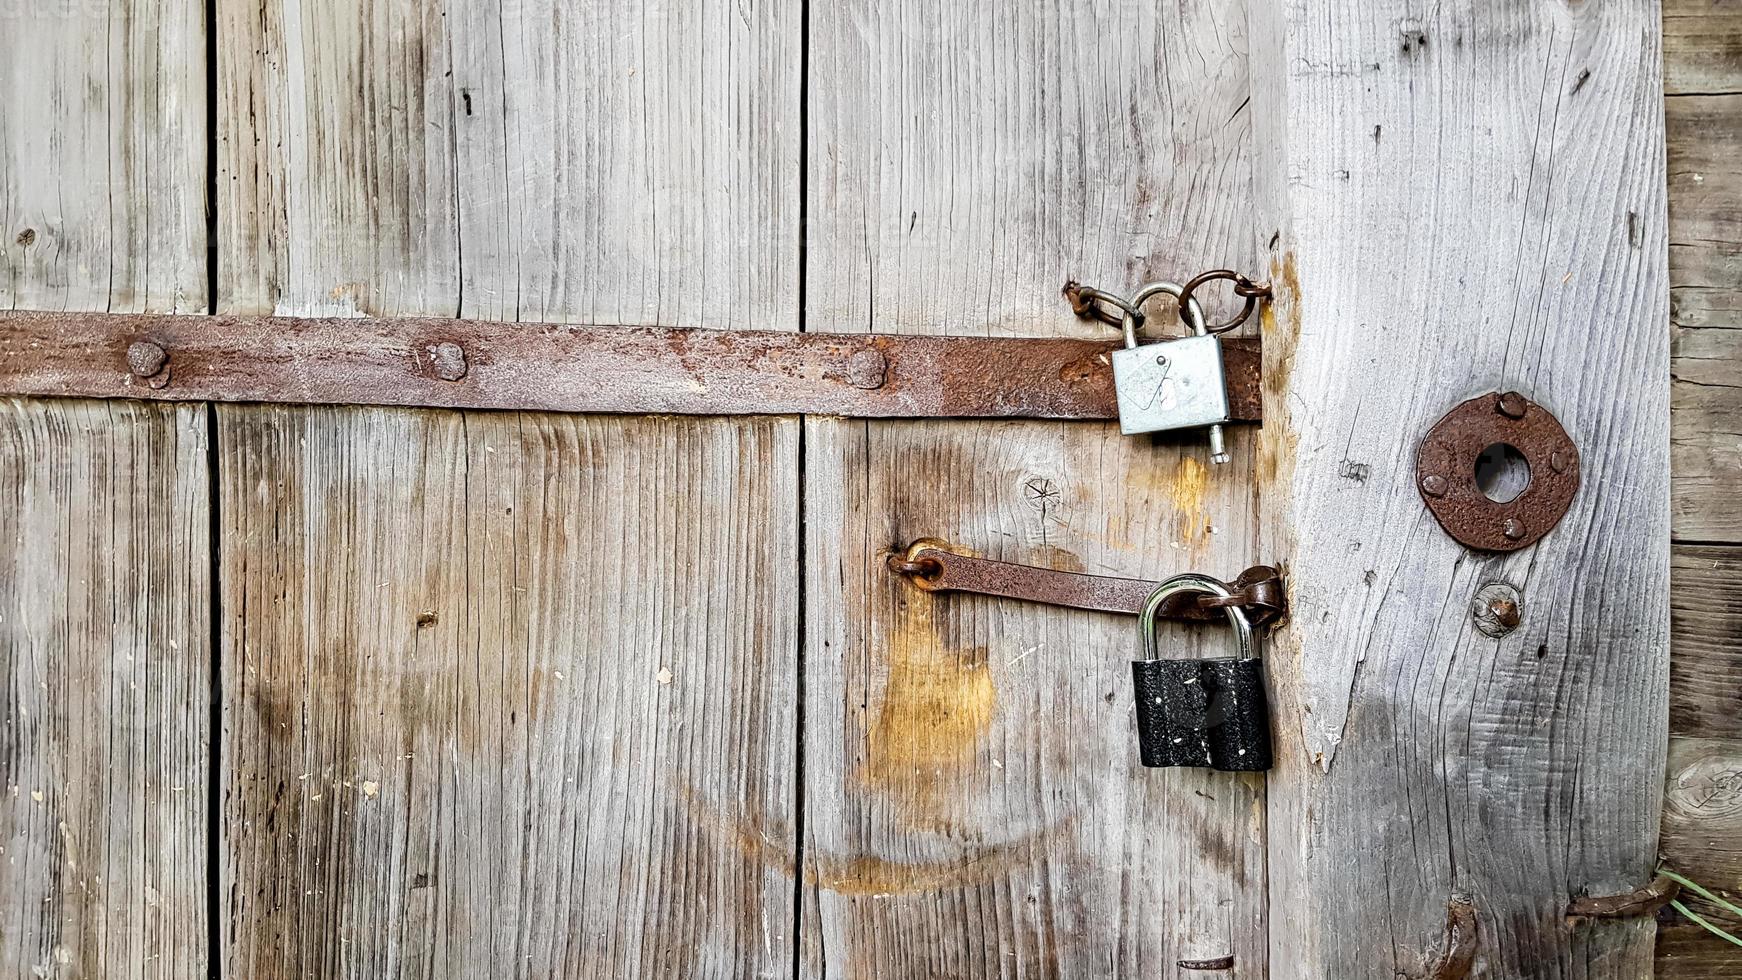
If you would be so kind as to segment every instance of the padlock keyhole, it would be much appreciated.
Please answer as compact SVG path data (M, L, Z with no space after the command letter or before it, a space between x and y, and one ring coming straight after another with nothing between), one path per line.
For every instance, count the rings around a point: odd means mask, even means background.
M1531 483L1531 469L1527 459L1516 447L1505 443L1495 443L1484 449L1478 456L1475 463L1475 477L1477 485L1488 498L1497 503L1509 503L1525 491Z

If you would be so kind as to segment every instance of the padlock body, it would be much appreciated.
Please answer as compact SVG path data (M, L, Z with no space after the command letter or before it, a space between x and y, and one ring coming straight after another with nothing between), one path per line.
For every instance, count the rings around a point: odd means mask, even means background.
M1270 725L1261 658L1213 659L1149 660L1132 662L1141 764L1147 767L1195 766L1227 771L1267 771L1272 765Z
M1201 427L1228 421L1229 412L1221 345L1216 336L1193 336L1117 350L1111 355L1121 431L1126 435Z

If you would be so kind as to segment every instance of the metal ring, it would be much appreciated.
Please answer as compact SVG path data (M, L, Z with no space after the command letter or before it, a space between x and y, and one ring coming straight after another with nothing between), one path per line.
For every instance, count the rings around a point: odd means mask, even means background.
M1184 287L1170 282L1156 281L1141 287L1132 297L1128 304L1139 314L1134 323L1129 314L1121 320L1121 329L1134 333L1142 324L1141 307L1158 294L1164 293L1181 298L1181 319L1195 336L1205 324L1204 312L1197 300L1186 296Z
M1066 286L1067 296L1071 297L1074 312L1081 317L1092 317L1112 325L1121 325L1123 319L1133 317L1140 326L1145 317L1140 310L1123 298L1096 287L1071 283ZM1121 314L1116 317L1101 307L1100 302L1116 307Z
M925 591L932 591L945 570L942 560L936 557L925 555L926 551L948 552L943 542L936 539L922 538L915 541L903 552L889 554L885 564L891 571L908 577L915 586Z
M1255 310L1259 300L1271 296L1269 287L1256 284L1246 277L1232 270L1218 269L1202 273L1185 283L1181 296L1181 309L1183 318L1186 303L1196 289L1212 281L1227 280L1233 283L1235 294L1245 299L1245 305L1239 314L1225 323L1205 326L1209 334L1218 334L1231 330L1245 322Z
M1225 599L1233 597L1234 593L1225 584L1211 577L1197 573L1186 573L1164 580L1150 593L1139 616L1139 632L1145 659L1155 660L1157 647L1156 624L1159 610L1163 603L1173 595L1184 593L1206 594ZM1250 623L1241 607L1232 605L1223 607L1236 634L1236 658L1244 660L1253 658L1253 637Z
M933 578L943 572L942 562L935 558L904 558L892 555L887 562L888 568L894 572L923 579Z

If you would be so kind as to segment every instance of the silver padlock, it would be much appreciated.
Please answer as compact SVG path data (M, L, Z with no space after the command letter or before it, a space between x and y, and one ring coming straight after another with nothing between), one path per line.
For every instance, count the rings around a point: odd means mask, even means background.
M1127 348L1113 352L1112 361L1121 432L1128 435L1193 428L1208 427L1212 463L1228 463L1222 424L1230 419L1220 338L1209 333L1202 308L1194 296L1181 312L1193 336L1139 345L1137 317L1134 313L1155 296L1163 293L1179 298L1184 289L1176 283L1156 282L1144 286L1131 299L1121 321Z

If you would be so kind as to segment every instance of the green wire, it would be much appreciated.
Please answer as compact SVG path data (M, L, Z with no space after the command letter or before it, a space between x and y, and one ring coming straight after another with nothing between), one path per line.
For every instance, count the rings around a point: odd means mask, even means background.
M1660 868L1659 873L1683 886L1692 890L1699 895L1718 905L1733 915L1742 917L1742 909L1720 897L1697 883L1665 868ZM1737 944L1742 946L1742 941Z
M1706 930L1742 948L1742 939L1735 936L1713 924L1696 914L1678 900L1672 900L1669 904L1685 917Z

